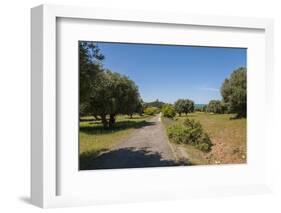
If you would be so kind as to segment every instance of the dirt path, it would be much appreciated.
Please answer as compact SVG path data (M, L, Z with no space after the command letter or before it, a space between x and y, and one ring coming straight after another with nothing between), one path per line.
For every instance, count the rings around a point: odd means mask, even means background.
M154 117L148 121L148 125L136 130L122 143L114 147L110 150L102 154L96 159L94 161L91 167L95 169L124 168L154 167L166 166L187 165L186 161L181 161L180 153L169 143L163 124L161 122L161 115L159 114Z

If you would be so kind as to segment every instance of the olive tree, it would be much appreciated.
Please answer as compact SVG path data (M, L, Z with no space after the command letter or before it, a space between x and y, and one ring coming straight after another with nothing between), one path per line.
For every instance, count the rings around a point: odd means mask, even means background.
M208 105L207 107L207 111L209 112L218 113L223 113L223 108L222 104L220 100L211 100Z
M105 57L104 56L100 51L100 50L94 42L82 41L80 41L79 44L79 103L80 101L79 112L80 116L88 115L92 115L98 119L97 115L93 114L90 110L90 105L89 103L91 91L92 89L92 85L94 85L97 79L98 78L96 78L99 73L103 72L102 67L102 61L103 61Z
M115 123L115 116L118 114L130 114L136 111L137 106L140 100L140 97L138 89L134 82L127 77L120 74L112 72L108 70L97 74L95 83L92 86L90 98L90 109L93 114L100 116L103 124L104 128L112 128ZM106 118L109 117L109 119Z
M138 110L140 110L140 97L138 89L134 82L127 77L110 71L111 70L104 70L102 66L102 62L105 58L98 47L94 42L80 41L79 44L79 83L80 89L79 93L80 105L80 115L92 115L101 120L103 124L104 128L112 128L115 122L115 116L118 114L126 114L131 115Z
M195 107L194 106L194 102L192 100L186 99L178 99L174 104L175 109L178 114L179 112L179 116L181 116L182 113L186 113L185 114L193 112Z
M229 78L230 79L225 79L220 91L223 98L223 100L229 108L228 110L233 113L237 113L237 117L246 117L247 107L247 69L243 67L242 67L233 71Z
M86 41L80 41L79 44L79 84L80 88L79 92L80 102L87 102L90 93L92 82L96 77L98 73L102 72L102 65L101 63L104 59L105 58L103 54L101 54L100 50L95 43Z

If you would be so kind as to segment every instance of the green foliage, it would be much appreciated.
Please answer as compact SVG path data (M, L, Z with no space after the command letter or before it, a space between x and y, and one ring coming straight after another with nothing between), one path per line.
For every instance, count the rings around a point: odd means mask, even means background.
M162 109L163 115L164 117L173 118L176 116L176 112L174 107L172 107L174 106L170 104L167 104L163 105Z
M179 124L175 124L167 128L167 134L169 138L173 140L173 142L180 144L184 143L188 143L186 135L186 129L182 126L184 125Z
M102 62L104 58L96 44L93 42L87 42L81 41L79 44L79 51L80 95L80 105L79 110L80 116L85 115L91 115L100 117L105 128L112 128L115 122L115 116L118 114L126 114L131 115L135 112L142 113L142 106L138 88L134 82L127 77L109 70L104 70L102 67Z
M84 103L88 100L91 89L91 85L95 83L95 79L97 74L101 72L102 72L102 67L101 63L104 59L105 57L100 52L100 50L95 43L91 42L84 41L80 41L79 44L79 75L80 87L79 89L80 103ZM82 113L84 112L83 110Z
M112 72L108 70L98 74L96 78L96 84L92 85L92 89L90 97L90 109L93 114L101 117L105 127L111 127L115 122L115 114L131 114L136 111L136 109L140 101L140 97L139 95L138 88L133 81L129 79L129 78L118 73ZM110 119L107 125L106 115L110 115Z
M144 103L142 99L141 98L136 107L136 108L135 112L139 114L141 116L144 112Z
M144 114L149 115L154 115L158 113L159 111L160 110L156 107L148 107L144 109Z
M207 111L209 112L218 113L223 113L227 112L227 108L224 102L217 100L211 100L208 105L207 107Z
M211 149L212 144L210 143L210 139L208 135L206 133L204 134L203 135L201 139L201 142L195 145L196 148L200 150L205 152L209 152Z
M211 150L212 144L210 139L208 135L204 132L202 127L200 123L194 120L193 120L186 118L183 123L184 124L176 124L171 126L167 128L167 133L169 138L174 142L180 144L188 144L192 145L201 150L205 152L207 152Z
M185 113L185 114L189 113L194 112L194 102L192 100L186 99L180 99L176 101L174 105L175 107L176 112L181 116L181 113Z
M221 88L221 94L223 98L223 100L227 105L229 109L228 110L233 113L236 113L238 117L246 117L247 105L247 69L242 67L240 69L234 70L229 79L225 79L225 80Z

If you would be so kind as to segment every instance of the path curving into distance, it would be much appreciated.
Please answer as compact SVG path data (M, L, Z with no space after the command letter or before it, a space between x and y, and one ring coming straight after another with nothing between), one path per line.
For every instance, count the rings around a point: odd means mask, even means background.
M92 162L91 169L106 169L129 168L154 167L170 166L187 165L187 160L182 161L177 150L169 141L166 134L165 129L161 121L161 113L148 120L148 125L142 127L134 131L125 141L118 145L103 153L99 156Z

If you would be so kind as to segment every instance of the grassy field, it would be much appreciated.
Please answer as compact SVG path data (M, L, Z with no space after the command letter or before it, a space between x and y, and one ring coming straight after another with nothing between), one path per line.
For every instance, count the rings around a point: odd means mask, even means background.
M144 115L145 116L134 115L132 119L127 116L117 116L116 121L115 128L111 130L104 130L100 121L96 121L93 117L87 116L89 117L82 117L80 120L80 129L79 136L80 142L79 146L80 156L80 162L79 160L80 169L86 168L91 162L94 159L101 153L120 143L126 138L128 137L130 133L136 129L150 124L147 120L151 117Z
M204 129L208 134L210 136L211 140L214 145L209 153L205 153L197 149L190 145L184 145L187 153L190 159L193 164L225 164L234 163L234 164L246 162L246 119L232 119L235 115L227 114L213 114L201 112L197 112L186 115L188 118L193 119L200 122ZM187 117L183 116L181 117L176 117L174 120L164 119L164 124L167 126L178 122L182 122Z

